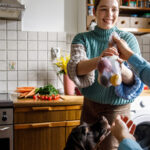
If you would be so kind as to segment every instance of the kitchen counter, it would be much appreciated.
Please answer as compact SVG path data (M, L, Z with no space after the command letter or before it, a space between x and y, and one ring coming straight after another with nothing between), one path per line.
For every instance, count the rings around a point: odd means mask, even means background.
M143 90L143 92L139 95L142 96L150 96L150 90Z
M35 100L30 98L18 99L17 98L12 96L13 97L11 97L14 103L14 107L19 107L32 106L30 107L35 106L58 106L73 105L82 105L83 103L83 96L73 96L61 95L61 98L58 100L44 101L46 100Z
M61 95L61 98L58 100L47 101L41 100L34 100L30 98L22 99L17 99L14 97L12 97L12 99L14 103L14 107L18 107L31 106L58 106L73 105L82 105L83 103L83 96L73 96ZM139 95L142 96L150 96L150 90L143 90L143 92Z

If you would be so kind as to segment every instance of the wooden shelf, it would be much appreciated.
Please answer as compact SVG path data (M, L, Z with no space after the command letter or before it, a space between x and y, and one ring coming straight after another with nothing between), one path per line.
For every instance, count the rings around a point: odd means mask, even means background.
M150 8L142 7L136 7L124 6L120 6L120 10L133 10L146 11L150 12ZM94 4L87 4L87 6L94 6Z
M121 30L130 32L141 33L150 33L150 29L138 28L118 28Z
M120 6L120 10L132 10L145 11L149 11L150 13L150 8L148 8L142 7L144 8L140 7L136 7L124 6Z

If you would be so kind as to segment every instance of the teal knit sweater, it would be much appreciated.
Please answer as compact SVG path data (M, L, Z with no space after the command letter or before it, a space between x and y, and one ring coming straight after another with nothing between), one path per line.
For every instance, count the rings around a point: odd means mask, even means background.
M75 78L83 78L78 76L77 77L76 73L73 73L73 70L76 70L76 65L74 65L75 63L74 58L78 59L82 58L83 51L80 55L78 55L74 54L75 51L81 51L83 50L79 50L83 45L86 55L87 59L90 59L99 56L108 46L109 38L112 32L117 32L119 36L127 42L129 47L137 54L140 54L140 51L138 43L134 35L128 32L121 31L116 27L110 28L112 29L106 30L102 29L97 26L96 25L95 30L89 32L81 33L77 34L73 40L72 43L71 57L70 62L69 62L67 67L68 69L68 74L71 79L76 83ZM98 72L99 71L95 70L94 78L94 82L90 85L87 87L80 88L82 94L87 98L93 101L103 104L120 105L130 103L135 99L124 99L117 96L115 92L115 87L112 86L107 88L104 87L97 82ZM79 47L76 47L76 45L79 45ZM131 88L130 85L129 88ZM136 94L139 95L139 94L140 93Z

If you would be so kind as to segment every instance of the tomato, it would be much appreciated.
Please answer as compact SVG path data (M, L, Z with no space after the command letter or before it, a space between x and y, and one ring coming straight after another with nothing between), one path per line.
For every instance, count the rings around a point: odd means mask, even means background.
M36 95L35 96L34 94L33 99L36 100Z
M48 100L48 96L44 96L44 100Z
M53 100L55 97L55 95L54 94L51 95L52 97Z
M60 97L59 93L58 95L54 95L56 96L52 99L54 100L58 100Z
M39 97L43 100L46 98L43 96Z
M40 99L40 95L38 95L37 98Z
M52 100L52 96L49 96L48 99L50 102Z

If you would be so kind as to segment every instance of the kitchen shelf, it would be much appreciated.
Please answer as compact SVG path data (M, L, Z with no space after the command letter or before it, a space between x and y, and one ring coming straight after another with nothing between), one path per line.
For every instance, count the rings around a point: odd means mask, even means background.
M150 29L138 28L119 28L119 29L124 31L133 32L138 33L136 32L143 33L150 33Z
M124 31L134 32L132 33L137 34L141 34L150 33L150 27L149 29L150 23L150 18L148 17L146 18L144 14L145 13L150 13L150 8L145 7L132 7L128 5L129 6L123 6L122 4L122 0L120 0L121 3L120 8L119 17L121 17L121 23L119 22L120 20L118 20L117 24L118 28ZM88 13L88 6L94 6L94 4L90 4L89 5L88 0L86 2L87 11L86 22L86 29L88 29L88 27L89 27L92 20L95 20L95 16L89 16ZM136 14L140 17L132 17L131 18L132 14ZM130 4L130 0L128 0L128 4ZM138 2L137 5L138 6ZM128 24L126 23L128 22ZM119 23L119 27L118 25ZM146 4L145 5L146 7ZM127 27L126 25L127 24Z

